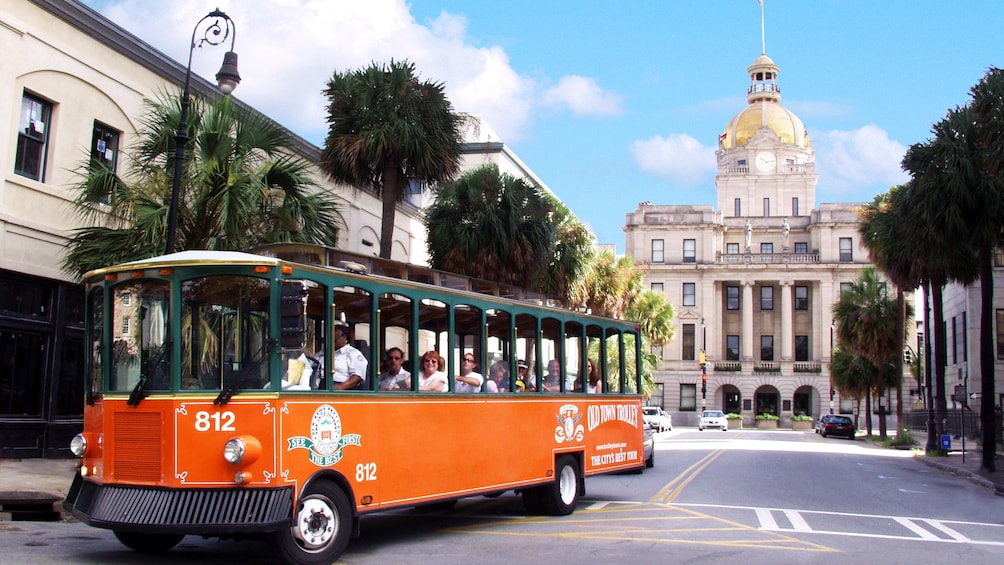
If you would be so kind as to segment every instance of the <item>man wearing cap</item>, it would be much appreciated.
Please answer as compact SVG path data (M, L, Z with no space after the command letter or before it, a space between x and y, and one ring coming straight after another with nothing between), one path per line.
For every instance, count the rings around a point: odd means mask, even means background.
M342 323L336 323L334 330L334 341L335 349L333 357L333 389L338 390L353 390L359 388L364 384L368 363L366 359L360 351L349 344L348 327Z

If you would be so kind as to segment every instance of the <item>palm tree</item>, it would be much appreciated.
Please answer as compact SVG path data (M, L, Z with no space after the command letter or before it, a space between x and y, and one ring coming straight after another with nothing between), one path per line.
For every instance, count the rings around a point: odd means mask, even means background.
M435 200L426 211L427 243L431 267L515 286L538 289L555 257L556 227L553 216L555 204L541 190L521 179L508 174L501 174L497 166L493 164L469 171L453 182L442 185L437 191Z
M594 258L580 289L582 293L579 299L595 314L622 319L633 302L643 289L643 272L635 266L631 257L626 255L618 258L612 251L600 251Z
M558 298L567 308L582 302L573 299L581 295L582 284L595 255L595 238L591 231L571 213L567 207L550 195L554 209L553 220L555 224L555 243L540 289L547 294Z
M905 291L917 288L920 284L919 253L914 240L906 237L907 224L903 222L905 214L902 207L894 204L901 202L907 189L894 186L886 195L878 195L871 204L865 205L860 211L861 220L858 229L869 252L870 259L896 286L897 335L902 336L900 351L904 350L907 323L913 318L913 310L904 297ZM896 435L901 438L904 434L902 380L898 378L896 412L899 429ZM899 375L903 374L903 355L896 355L894 366Z
M625 312L625 319L636 321L640 326L641 332L652 346L662 346L671 342L674 336L675 328L675 315L672 305L665 301L665 296L661 293L649 290L644 290L634 299Z
M320 192L309 174L309 163L292 155L293 139L285 129L259 113L234 104L228 96L207 101L193 99L189 127L189 154L186 158L179 204L178 249L240 250L265 243L287 241L335 245L342 220L337 201L329 193ZM174 165L174 137L180 118L180 97L168 96L149 102L139 130L139 140L127 156L131 166L123 177L98 163L88 162L80 167L74 208L90 226L77 230L70 241L63 265L67 270L79 273L101 266L158 255L164 248Z
M977 158L982 157L982 174L972 196L980 213L971 219L969 230L970 241L978 252L980 268L981 300L980 348L981 388L980 421L983 432L981 468L991 472L995 471L995 444L1000 425L995 422L994 403L996 396L992 329L994 325L993 310L993 251L1003 244L1001 226L1004 222L1004 99L1004 71L992 67L979 83L971 89L972 101L975 117L975 137L981 151L974 153Z
M944 326L943 287L952 280L967 285L979 278L982 259L971 235L971 229L983 225L984 220L974 220L993 210L993 195L986 195L985 177L981 172L981 149L977 146L974 124L975 117L971 108L961 107L950 111L947 116L932 127L933 137L925 142L912 145L903 160L903 167L914 177L915 195L909 199L909 236L918 242L923 254L923 278L930 290L934 319L933 328L934 335L933 362L937 383L936 408L939 425L948 417L945 385L945 367L947 363L947 332Z
M841 294L840 300L833 305L833 311L836 324L836 333L839 341L854 352L869 360L876 367L881 367L891 360L893 356L902 356L903 335L898 332L898 319L895 302L889 299L884 282L880 280L874 266L863 269L857 281L853 282L849 290ZM884 439L886 435L884 413L880 419L880 434ZM879 383L879 398L883 389Z
M834 349L831 357L830 372L834 387L839 391L842 398L866 398L865 418L867 435L872 435L872 422L870 406L874 384L877 377L875 367L866 359L847 348L838 346Z
M371 188L381 197L383 208L380 247L380 257L391 258L397 202L403 201L406 187L413 181L434 185L451 179L459 170L460 164L463 117L455 113L445 95L442 83L420 82L415 73L415 67L411 62L391 60L389 64L374 63L363 69L343 73L335 72L324 91L329 100L327 121L329 128L322 155L322 164L327 174L336 181Z

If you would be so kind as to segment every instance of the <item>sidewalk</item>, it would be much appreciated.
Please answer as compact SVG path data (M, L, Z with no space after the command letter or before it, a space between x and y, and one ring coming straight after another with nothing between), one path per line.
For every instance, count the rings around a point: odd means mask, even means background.
M1004 453L999 452L995 453L995 472L987 472L981 469L983 455L977 440L967 440L965 445L966 449L963 454L961 440L953 438L948 457L929 457L925 455L921 455L915 458L927 465L963 477L972 482L993 490L999 495L1004 495ZM917 442L917 448L923 453L927 440L927 434L922 432L910 433Z
M0 521L40 519L58 519L62 512L61 501L65 498L74 476L78 459L0 459ZM952 450L947 457L928 457L922 454L926 441L926 433L913 433L921 454L914 458L919 462L955 475L992 490L999 495L1004 495L1004 454L998 453L995 460L997 470L991 474L981 470L982 453L977 450L979 444L967 441L967 450L963 457L961 441L953 440Z

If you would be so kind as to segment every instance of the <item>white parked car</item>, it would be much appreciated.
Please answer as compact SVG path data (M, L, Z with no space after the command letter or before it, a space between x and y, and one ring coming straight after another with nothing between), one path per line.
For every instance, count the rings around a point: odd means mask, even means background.
M728 431L728 421L724 413L720 411L705 410L702 413L699 423L699 430L702 431L706 428L719 428L723 431Z
M660 432L667 431L672 429L672 421L671 416L660 407L654 406L647 406L643 408L643 421L647 423L654 429Z

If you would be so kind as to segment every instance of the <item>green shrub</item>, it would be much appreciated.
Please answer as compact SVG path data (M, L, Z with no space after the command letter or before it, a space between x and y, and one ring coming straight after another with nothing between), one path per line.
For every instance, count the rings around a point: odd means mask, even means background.
M794 421L812 421L813 419L812 417L804 414L797 414L792 417L793 422Z
M778 416L771 414L763 413L761 414L757 414L755 417L756 420L779 420Z
M740 420L744 417L740 414L736 413L731 413L731 412L726 414L726 418L730 420Z

